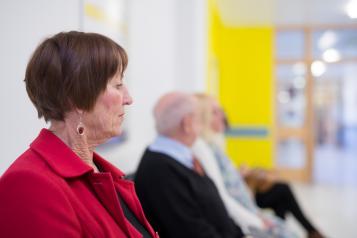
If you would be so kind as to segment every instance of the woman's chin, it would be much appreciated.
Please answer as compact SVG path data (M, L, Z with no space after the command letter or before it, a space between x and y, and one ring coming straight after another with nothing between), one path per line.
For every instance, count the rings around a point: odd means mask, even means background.
M123 131L121 127L116 127L118 128L112 128L109 130L107 130L102 134L101 138L105 140L104 141L110 140L112 138L117 137L121 135Z
M112 137L116 137L121 135L122 133L122 128L120 127L118 128L116 128L112 130Z

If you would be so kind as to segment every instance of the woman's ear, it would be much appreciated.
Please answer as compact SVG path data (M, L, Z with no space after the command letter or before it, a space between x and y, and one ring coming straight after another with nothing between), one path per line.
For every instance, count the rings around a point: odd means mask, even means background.
M84 110L76 108L77 109L75 109L78 114L83 114Z
M81 117L84 113L84 110L76 108L74 110L77 114L78 115Z

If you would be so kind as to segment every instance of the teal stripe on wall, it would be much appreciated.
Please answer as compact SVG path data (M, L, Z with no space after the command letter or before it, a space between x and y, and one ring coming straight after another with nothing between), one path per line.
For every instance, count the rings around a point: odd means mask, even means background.
M264 138L268 137L270 133L268 128L264 127L232 127L226 132L226 136L231 137L253 137Z

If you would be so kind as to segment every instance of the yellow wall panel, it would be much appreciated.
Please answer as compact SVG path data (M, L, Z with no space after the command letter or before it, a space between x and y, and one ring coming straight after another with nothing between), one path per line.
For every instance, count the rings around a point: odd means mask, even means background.
M219 16L219 10L215 0L209 0L209 33L208 66L207 88L209 93L217 95L226 112L235 132L230 134L227 141L227 149L230 156L237 164L244 163L252 166L265 167L271 167L273 163L273 154L274 146L272 133L274 114L273 100L274 96L273 85L273 45L274 29L270 27L228 27L224 25Z
M223 30L221 35L223 43L218 55L220 68L219 92L220 100L224 106L228 114L229 118L233 124L248 124L269 125L273 123L272 97L272 40L273 30L270 28L253 28L245 29L239 28L235 29L230 28Z
M270 156L267 156L267 153L270 153L273 144L272 140L260 139L262 140L256 139L228 138L227 138L227 149L229 157L232 159L235 165L239 165L243 164L251 167L272 168L273 162Z

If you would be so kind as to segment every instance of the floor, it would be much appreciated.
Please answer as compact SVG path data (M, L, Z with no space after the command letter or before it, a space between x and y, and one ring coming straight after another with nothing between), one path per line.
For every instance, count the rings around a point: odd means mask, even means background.
M329 238L352 238L357 237L357 150L341 150L337 148L327 147L321 147L316 149L314 169L314 182L311 184L293 184L293 188L305 212L319 229ZM304 234L301 228L294 219L290 217L287 222L304 238Z
M357 219L357 187L349 186L326 185L316 184L311 185L301 184L293 184L294 191L300 203L308 217L312 220L316 227L318 227L328 238L352 238L357 237L357 227L356 223ZM289 217L288 222L303 238L304 236L301 228L292 217Z

